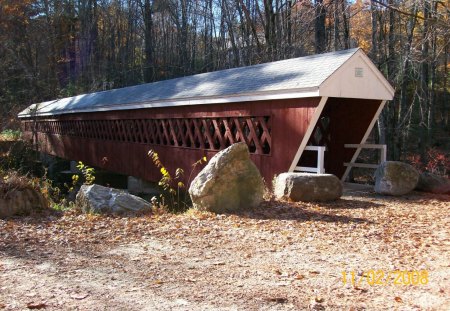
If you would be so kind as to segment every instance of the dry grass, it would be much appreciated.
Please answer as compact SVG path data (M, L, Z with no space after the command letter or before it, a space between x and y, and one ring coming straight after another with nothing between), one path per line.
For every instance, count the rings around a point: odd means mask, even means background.
M32 189L37 189L32 180L25 176L21 175L14 171L7 172L0 172L0 198L7 198L9 193L17 190Z

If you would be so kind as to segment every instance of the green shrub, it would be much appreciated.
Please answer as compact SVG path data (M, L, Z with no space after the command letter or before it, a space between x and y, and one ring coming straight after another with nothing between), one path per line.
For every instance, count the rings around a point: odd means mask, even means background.
M18 130L5 129L7 130L3 130L0 134L0 141L14 141L20 139L21 135L21 132Z

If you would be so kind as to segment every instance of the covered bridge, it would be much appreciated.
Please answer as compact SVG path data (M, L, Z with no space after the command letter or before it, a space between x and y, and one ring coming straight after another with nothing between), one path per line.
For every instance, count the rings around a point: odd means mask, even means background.
M347 50L201 74L169 80L65 98L32 105L20 113L25 137L36 140L42 151L63 158L82 161L91 165L152 181L159 180L160 175L147 154L151 148L158 152L163 163L172 170L179 167L189 172L192 164L204 156L210 158L218 151L236 142L244 142L248 145L252 159L268 182L280 172L300 170L332 173L341 178L347 173L345 163L352 161L359 149L344 148L346 144L361 144L365 142L386 101L393 98L394 90L376 67L360 48ZM325 153L322 159L321 150Z

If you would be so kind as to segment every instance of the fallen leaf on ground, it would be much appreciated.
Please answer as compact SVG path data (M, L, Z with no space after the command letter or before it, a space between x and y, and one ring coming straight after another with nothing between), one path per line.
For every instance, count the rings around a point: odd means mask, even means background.
M317 297L319 296L315 297L314 301L315 299L315 302L320 303L324 302L324 299L321 297Z
M78 293L76 294L72 294L70 297L74 299L81 300L82 300L88 297L90 295L86 293Z
M27 308L30 309L42 309L47 307L47 304L43 302L37 302L39 303L31 302L29 303L27 303Z
M283 297L274 297L267 299L272 302L281 303L285 303L289 300L287 298Z
M394 298L395 301L401 303L399 302L403 302L402 298L397 296Z
M305 278L305 276L301 274L297 274L297 276L296 274L294 278L297 280L301 280Z
M354 286L354 289L357 290L362 291L360 292L365 293L369 291L367 289L356 286Z

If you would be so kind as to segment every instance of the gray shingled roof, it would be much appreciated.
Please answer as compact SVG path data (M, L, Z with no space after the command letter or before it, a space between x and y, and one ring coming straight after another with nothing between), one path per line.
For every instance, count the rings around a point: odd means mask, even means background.
M359 49L350 49L341 51L303 57L256 65L200 74L174 79L139 85L106 91L75 96L46 102L31 106L20 113L18 117L26 117L38 107L36 115L46 115L111 110L134 109L138 108L173 106L174 102L181 101L185 104L189 104L189 100L196 99L212 99L208 103L214 103L214 99L246 95L263 95L269 93L288 91L298 91L318 88L323 82L355 53Z

